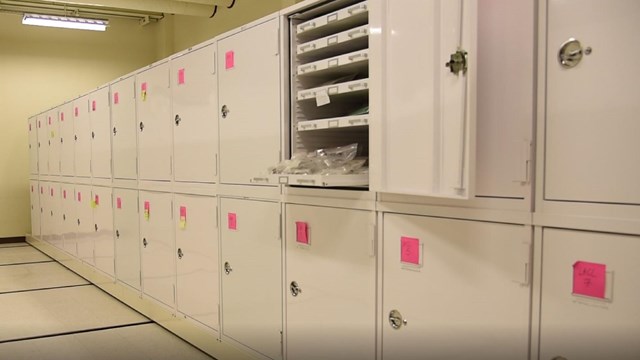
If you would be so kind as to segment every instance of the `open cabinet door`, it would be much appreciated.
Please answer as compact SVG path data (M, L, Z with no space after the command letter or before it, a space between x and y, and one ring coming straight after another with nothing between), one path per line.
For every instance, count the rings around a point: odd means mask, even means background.
M371 186L374 191L452 198L469 198L469 190L475 122L473 107L477 5L473 0L415 0L397 1L379 0L371 5L371 44L373 73L383 74L376 82L371 107L372 115L378 120L371 128L372 143L371 162L372 169Z

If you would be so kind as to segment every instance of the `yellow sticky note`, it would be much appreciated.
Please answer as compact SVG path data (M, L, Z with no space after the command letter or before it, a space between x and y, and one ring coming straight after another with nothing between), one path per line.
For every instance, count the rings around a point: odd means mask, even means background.
M52 130L50 134L51 138L54 138L55 136L55 134L53 130Z
M141 92L142 100L142 101L146 101L147 94L146 90L144 90Z
M181 229L185 229L186 227L186 219L182 218L181 218L179 222L179 228Z
M149 220L150 216L150 214L148 210L145 210L144 213L145 220Z
M96 200L91 200L90 204L91 208L96 208L97 206L96 202L94 201Z

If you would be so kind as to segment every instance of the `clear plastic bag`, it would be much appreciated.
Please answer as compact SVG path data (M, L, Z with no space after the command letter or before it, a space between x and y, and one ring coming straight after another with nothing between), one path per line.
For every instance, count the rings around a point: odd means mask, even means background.
M303 152L297 152L292 155L291 159L283 161L275 166L268 169L269 174L308 175L343 175L355 173L365 173L369 170L366 168L367 158L356 158L358 147L357 143L347 145L330 148L318 149L309 153Z

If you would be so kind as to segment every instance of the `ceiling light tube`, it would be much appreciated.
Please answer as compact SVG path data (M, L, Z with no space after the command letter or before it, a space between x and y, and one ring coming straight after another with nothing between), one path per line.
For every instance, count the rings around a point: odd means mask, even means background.
M24 14L22 24L29 25L74 29L100 31L105 31L108 24L108 20L91 19L85 18L35 14Z

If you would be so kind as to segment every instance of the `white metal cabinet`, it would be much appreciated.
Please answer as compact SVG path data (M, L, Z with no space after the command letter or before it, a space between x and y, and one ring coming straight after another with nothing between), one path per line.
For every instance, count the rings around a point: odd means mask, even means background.
M119 179L136 179L137 175L137 148L135 82L135 76L130 77L111 84L111 115L112 127L111 132L112 136L113 160L113 177Z
M47 125L47 141L49 146L48 149L48 161L49 175L60 175L60 139L59 134L58 111L58 107L45 113L45 117Z
M37 125L38 121L36 116L28 118L28 123L29 159L29 173L32 175L38 175L38 134Z
M138 175L141 180L170 180L172 173L172 132L171 105L169 75L169 63L162 63L140 73L136 75L136 105L138 128Z
M30 204L31 226L31 234L33 237L40 238L41 232L41 214L39 190L39 185L37 180L29 180L30 192Z
M640 237L623 235L556 229L543 229L540 334L540 359L549 360L560 356L567 359L616 359L625 360L638 359L640 355L640 305L638 301L640 289L636 276L640 270ZM582 295L586 289L586 294L591 294L591 290L600 291L595 297ZM584 267L580 263L598 264Z
M109 87L104 87L89 94L89 114L91 130L91 164L92 176L95 178L111 178L111 159L110 110Z
M60 183L48 183L48 193L45 194L48 198L46 202L48 210L48 214L44 214L49 216L48 225L48 242L52 245L62 250L62 226L63 228L60 195Z
M222 334L272 359L282 359L281 348L282 314L282 243L280 231L280 205L276 203L239 199L222 198L220 202L221 218L222 306ZM250 294L260 294L257 298Z
M93 186L92 191L92 201L93 213L94 231L95 267L109 275L114 277L114 242L113 219L112 194L112 189L107 187Z
M216 215L217 211L217 199L213 197L196 196L175 194L174 199L174 220L176 249L176 292L177 310L183 314L198 321L215 330L219 330L219 292L218 239Z
M372 72L380 71L383 77L384 89L371 89L382 92L382 96L373 94L376 101L371 101L371 112L382 119L378 124L371 123L372 138L371 151L372 168L371 181L372 189L376 191L453 198L468 198L470 194L469 188L475 114L473 104L476 55L475 50L475 35L476 5L475 1L410 0L406 1L384 1L371 9L372 19L384 18L381 30L371 34ZM451 69L445 66L459 49L466 51L468 59L468 71ZM378 27L373 20L372 27Z
M171 60L171 85L173 118L175 181L206 182L213 183L217 172L218 147L217 82L215 61L215 43L187 53Z
M38 147L38 166L40 175L48 175L49 173L48 167L49 147L49 141L50 135L47 131L46 119L45 112L36 116L37 131Z
M92 266L95 264L94 257L94 235L95 231L93 219L93 214L91 206L91 186L87 185L75 185L75 205L77 232L76 230L77 258Z
M59 109L58 117L59 121L60 145L60 174L64 176L73 176L75 164L74 155L75 142L74 137L74 128L73 103L69 102L62 105Z
M113 188L114 206L115 253L115 272L117 280L126 284L137 290L141 290L141 277L140 254L139 228L138 191L130 189L123 189Z
M531 227L384 213L383 218L383 268L382 359L528 359L529 334L530 292L528 271L532 236Z
M62 223L61 233L62 235L62 246L63 250L75 257L77 254L76 233L78 229L76 211L76 202L74 184L62 183L60 185L60 195Z
M172 194L140 191L139 196L141 253L142 273L142 285L144 294L172 307L175 303L175 278L176 274L174 230L173 231Z
M640 124L637 120L640 104L637 100L636 90L640 77L640 71L633 60L640 54L640 45L632 35L639 32L640 26L637 15L640 11L640 3L632 0L621 0L608 3L605 10L602 3L594 0L584 1L550 1L547 8L547 43L546 122L544 195L546 200L556 200L626 204L640 204L640 168L637 157L640 147L637 136L640 132ZM561 66L558 59L561 46L570 39L577 39L582 47L570 48L566 53L575 52L584 57L574 68ZM620 56L620 49L624 49L625 56ZM617 73L615 69L625 69Z
M39 194L40 216L41 232L40 230L41 240L48 242L51 233L50 226L49 204L48 206L49 193L48 182L44 182L40 181L39 184Z
M286 359L325 359L330 358L353 359L375 359L376 266L374 237L375 223L374 212L287 204L286 209L286 321ZM310 245L302 245L296 241L307 241Z
M80 177L91 177L91 128L89 112L89 107L88 94L73 101L73 115L74 137L75 142L74 151L74 162L75 176Z
M220 138L220 182L227 184L250 184L268 180L264 177L268 167L278 163L280 158L281 118L280 74L279 23L276 18L220 40L218 44L218 52L220 59L218 63L219 107L218 111Z

